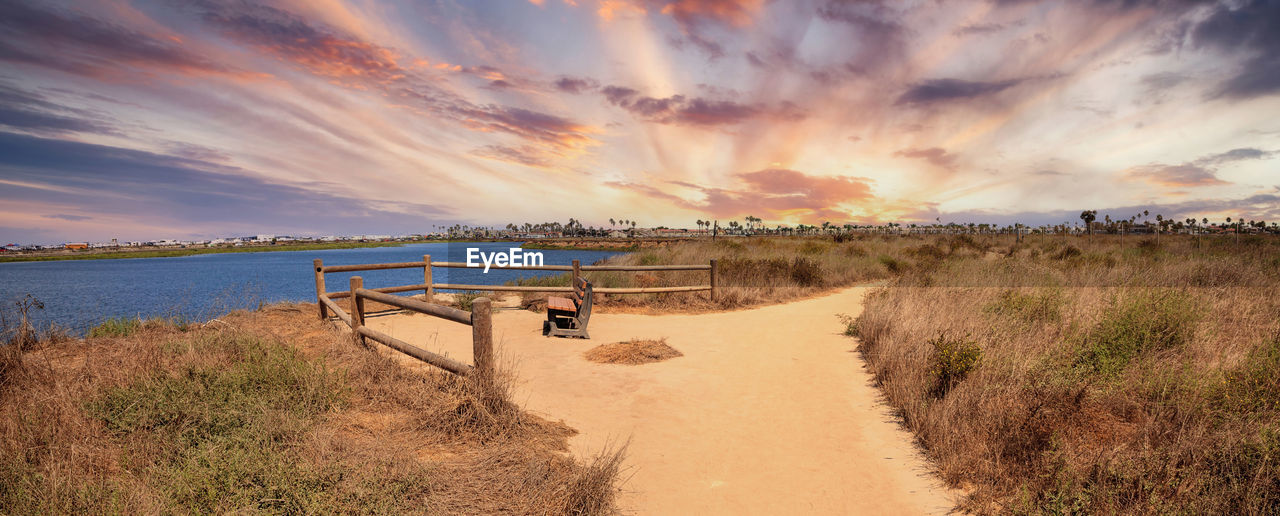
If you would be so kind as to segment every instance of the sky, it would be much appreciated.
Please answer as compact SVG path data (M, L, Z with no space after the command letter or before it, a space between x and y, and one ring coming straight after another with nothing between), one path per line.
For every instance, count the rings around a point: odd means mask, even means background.
M1083 208L1124 220L1144 210L1170 218L1280 220L1280 2L944 0L554 0L369 2L332 0L218 0L47 2L0 0L0 243L204 238L255 234L313 235L426 233L455 223L479 226L575 219L599 227L624 218L645 226L695 227L695 220L761 218L768 225L956 222L1050 224L1076 221Z

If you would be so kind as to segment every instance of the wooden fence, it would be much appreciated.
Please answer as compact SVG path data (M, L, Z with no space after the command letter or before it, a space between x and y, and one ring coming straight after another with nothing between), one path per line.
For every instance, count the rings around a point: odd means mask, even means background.
M328 273L410 268L423 268L423 284L386 287L371 289L377 292L388 293L423 291L428 302L432 300L435 290L457 290L569 293L573 290L570 286L560 287L509 285L432 284L432 267L477 269L462 262L432 262L429 255L424 255L423 260L418 262L324 266L319 259L314 260L317 292L317 298L325 294L334 299L344 298L350 295L349 291L326 293L323 274ZM609 271L659 272L664 271L709 271L709 285L657 287L592 288L598 294L635 294L710 291L712 300L718 295L716 259L705 265L666 265L634 266L614 265L582 266L578 260L573 260L571 265L511 266L490 265L489 269L510 269L571 272L575 281L583 272Z
M353 275L350 279L350 290L345 293L349 300L350 314L343 310L332 297L324 294L322 289L318 297L321 317L325 319L327 310L352 328L354 339L361 343L371 339L427 363L459 375L469 374L478 369L492 373L492 310L489 298L479 298L473 301L471 312L363 288L363 278ZM471 326L473 337L473 356L474 366L462 363L449 358L420 348L389 335L370 328L364 324L365 316L364 304L366 299L408 310L433 316ZM323 289L323 277L317 280L317 288ZM315 260L318 268L320 260Z
M463 262L432 262L430 255L424 255L422 262L408 262L325 266L320 258L313 261L319 318L325 319L332 314L352 328L354 338L363 343L367 337L413 357L456 374L470 374L475 368L492 371L492 307L489 298L479 298L473 301L471 312L433 303L435 290L509 291L526 292L571 293L572 287L497 285L439 284L432 282L432 267L474 268ZM474 366L462 363L441 355L427 351L364 325L366 299L392 306L472 326ZM706 265L673 265L627 266L614 265L582 266L578 260L573 260L572 265L512 266L489 265L489 269L516 269L571 272L574 283L586 271L624 271L647 272L672 271L709 271L709 284L688 286L613 288L593 288L593 292L607 294L636 294L709 291L712 301L717 297L717 265L714 259ZM365 289L361 276L350 277L349 290L333 292L326 291L325 274L330 273L396 269L422 268L424 282L420 284ZM424 300L392 295L392 293L424 291ZM349 298L349 313L341 308L335 299Z

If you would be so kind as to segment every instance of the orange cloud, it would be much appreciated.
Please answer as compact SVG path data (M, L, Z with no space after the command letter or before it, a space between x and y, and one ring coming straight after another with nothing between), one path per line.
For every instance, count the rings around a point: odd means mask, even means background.
M698 19L709 19L735 26L746 26L751 24L755 15L763 4L763 0L675 0L661 8L661 13L671 16L684 23L690 23Z
M216 27L233 40L255 47L276 57L293 63L313 74L334 79L370 81L385 83L405 78L407 72L398 62L398 55L392 50L341 32L333 28L311 23L291 13L266 6L254 6L241 9L206 13L204 19Z
M763 5L763 0L599 0L597 13L602 19L611 20L619 13L644 14L652 10L674 18L685 28L701 20L713 21L735 26L746 26L752 24L755 16Z
M871 188L869 179L849 176L813 176L794 170L773 168L734 175L742 183L738 189L713 188L681 181L668 181L667 184L697 191L704 197L700 200L692 201L653 185L621 182L605 183L612 187L632 191L650 198L665 200L681 207L719 217L735 217L747 215L758 215L767 220L784 220L811 223L826 221L847 221L853 219L852 215L839 207L844 204L876 200Z
M597 11L597 15L601 18L607 21L611 21L619 14L623 13L638 14L642 14L646 13L646 9L641 6L636 4L629 0L601 0L598 5Z
M1177 188L1213 186L1231 184L1216 177L1213 171L1206 168L1191 164L1173 165L1154 164L1134 167L1124 171L1127 177L1143 180L1160 186Z

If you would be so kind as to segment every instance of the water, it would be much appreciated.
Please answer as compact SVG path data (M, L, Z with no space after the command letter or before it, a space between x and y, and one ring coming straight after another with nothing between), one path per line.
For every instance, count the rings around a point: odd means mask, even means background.
M81 334L104 319L115 317L179 317L191 320L208 320L235 309L252 308L261 303L314 301L315 291L312 259L321 258L325 265L362 264L419 261L427 253L436 261L466 262L465 247L478 247L485 253L516 247L518 242L453 244L437 243L354 249L207 254L183 257L0 263L0 301L5 302L5 314L11 317L13 301L28 293L44 303L45 308L32 313L37 327L44 328L53 323ZM398 269L326 274L327 291L347 291L350 275L361 275L365 288L417 284L423 281L422 269ZM475 284L498 284L518 278L562 274L554 271L492 270L486 274L477 269L433 268L434 283ZM540 250L547 265L568 265L575 258L585 265L622 253L598 251Z

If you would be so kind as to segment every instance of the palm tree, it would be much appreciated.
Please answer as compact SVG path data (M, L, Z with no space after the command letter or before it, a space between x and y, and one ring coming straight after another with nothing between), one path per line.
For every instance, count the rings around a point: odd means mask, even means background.
M1088 233L1092 236L1092 222L1096 220L1096 210L1083 210L1080 215L1080 219L1085 222Z

